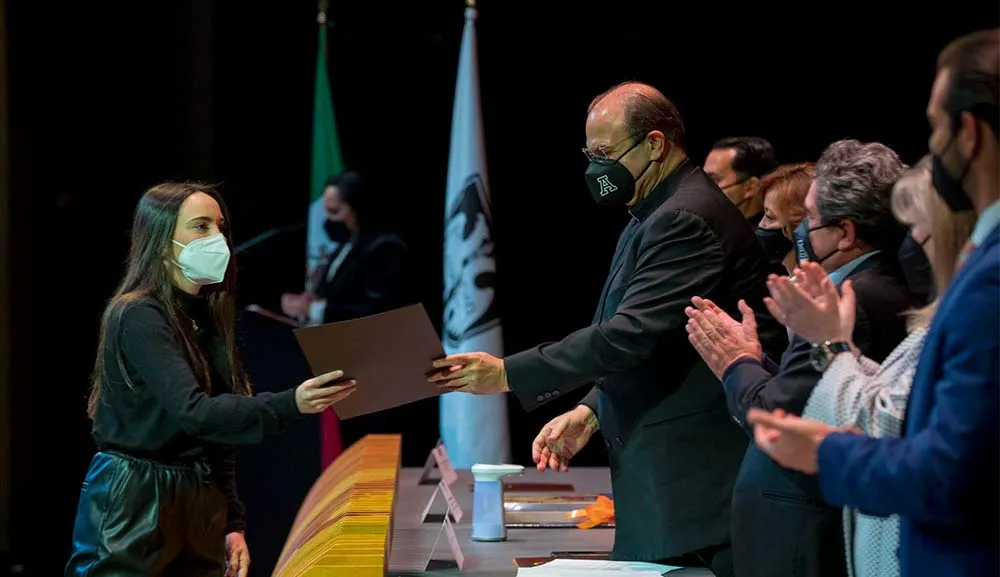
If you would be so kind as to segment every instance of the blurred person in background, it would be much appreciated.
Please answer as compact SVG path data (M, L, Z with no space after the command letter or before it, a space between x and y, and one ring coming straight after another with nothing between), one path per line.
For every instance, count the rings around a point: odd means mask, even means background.
M759 185L762 178L778 166L772 146L767 140L757 137L727 137L716 142L707 156L704 165L704 170L728 198L742 213L752 227L756 228L764 215L764 207Z
M308 290L302 293L285 293L281 300L282 311L290 317L316 324L355 319L394 309L410 303L412 297L408 287L408 249L401 237L385 229L383 216L389 207L379 205L377 198L358 173L349 171L329 179L325 185L323 201L328 216L323 229L337 247L311 277Z
M298 294L282 295L282 310L287 315L312 324L322 324L361 318L402 307L416 300L411 289L408 249L402 238L387 229L388 212L392 207L379 203L379 199L357 172L348 171L328 179L324 190L323 203L328 215L323 229L337 247L316 270L309 283L311 290ZM323 439L338 435L343 446L348 447L368 434L402 433L400 416L408 409L401 407L339 421L327 413L321 422Z

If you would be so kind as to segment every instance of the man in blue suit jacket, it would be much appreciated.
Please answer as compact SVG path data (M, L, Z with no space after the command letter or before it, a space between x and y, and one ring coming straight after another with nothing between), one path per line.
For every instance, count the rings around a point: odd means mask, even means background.
M818 474L823 495L830 503L856 507L868 515L901 515L900 559L903 576L983 576L1000 574L1000 370L1000 200L998 122L1000 115L1000 29L972 33L953 42L941 54L927 114L933 129L929 142L935 188L953 211L975 209L979 217L971 239L971 252L941 299L919 361L907 409L905 433L902 439L875 439L838 431L828 425L783 414L758 411L749 416L758 445L784 466Z

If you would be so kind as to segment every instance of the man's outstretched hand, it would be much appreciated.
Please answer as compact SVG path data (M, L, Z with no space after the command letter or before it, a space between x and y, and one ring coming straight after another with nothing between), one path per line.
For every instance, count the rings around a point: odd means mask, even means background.
M436 371L428 377L428 381L434 383L448 392L463 392L475 394L495 394L509 391L503 359L481 352L450 355L432 362Z

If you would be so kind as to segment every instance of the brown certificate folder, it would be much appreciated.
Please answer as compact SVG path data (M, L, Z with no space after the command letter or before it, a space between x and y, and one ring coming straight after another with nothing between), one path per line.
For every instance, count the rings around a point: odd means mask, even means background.
M437 385L427 382L427 376L432 369L431 362L445 355L438 335L434 329L424 308L420 303L398 309L358 319L298 329L294 333L313 374L317 375L336 369L344 370L345 377L357 380L357 388L352 395L332 406L338 417L344 419L380 411L442 394Z

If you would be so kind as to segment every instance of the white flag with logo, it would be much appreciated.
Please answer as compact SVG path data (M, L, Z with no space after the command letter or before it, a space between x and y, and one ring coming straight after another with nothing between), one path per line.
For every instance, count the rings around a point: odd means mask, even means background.
M444 256L444 292L445 306L443 329L444 349L447 354L479 351L502 357L502 331L495 298L496 274L479 92L475 25L476 9L470 7L465 10L465 24L461 48L451 131L451 144L446 188ZM466 469L477 463L502 464L510 461L507 403L506 394L482 396L459 392L444 394L440 399L440 435L455 468Z

